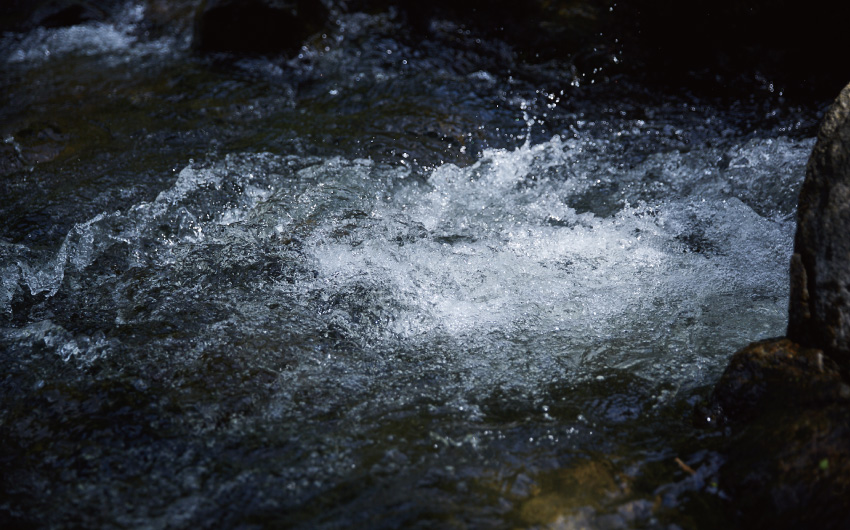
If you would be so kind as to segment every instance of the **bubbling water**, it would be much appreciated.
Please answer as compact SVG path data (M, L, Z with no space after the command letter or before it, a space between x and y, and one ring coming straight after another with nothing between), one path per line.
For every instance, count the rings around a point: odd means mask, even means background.
M558 468L552 452L591 451L620 438L600 434L597 422L618 426L649 414L647 422L718 375L731 351L753 340L782 333L786 324L787 262L794 228L788 205L799 180L772 188L772 200L753 192L776 175L801 175L809 140L757 140L733 148L652 155L628 169L617 164L622 152L614 142L556 137L540 144L486 151L468 168L445 163L425 172L372 160L249 153L229 155L184 167L171 187L122 211L105 212L73 227L57 250L2 243L1 294L4 343L11 355L56 358L86 381L87 373L138 374L128 384L142 389L155 380L163 403L172 398L182 412L174 425L204 439L202 452L147 444L130 452L141 459L187 459L185 470L158 474L148 487L157 491L188 483L194 499L218 499L231 489L252 497L254 504L301 512L319 492L372 480L399 492L423 489L417 476L446 469L445 480L486 484L487 473L519 473L527 467ZM188 516L180 502L151 493L151 507L142 507L129 520L145 524L149 508L174 522ZM98 505L101 491L123 483L115 477L91 482L83 503ZM374 490L353 498L351 510L382 511ZM199 480L218 461L232 461L241 473ZM220 514L205 501L190 512L198 520L217 520ZM494 501L487 497L470 500L467 510L487 512ZM260 463L250 453L256 442L274 458ZM249 448L242 457L231 453L232 439ZM778 152L748 167L742 159ZM454 492L443 508L455 510ZM61 494L77 500L77 488ZM120 450L107 455L128 461Z
M799 137L814 126L813 109L771 108L777 101L728 104L698 100L686 94L657 94L626 79L562 91L575 76L558 65L525 65L500 42L475 42L448 26L414 44L394 15L340 14L335 27L307 42L295 57L204 58L188 53L195 1L131 3L113 21L0 36L0 55L10 126L4 129L4 229L0 236L0 358L3 374L0 434L10 455L0 459L0 475L11 477L0 494L0 517L23 513L25 526L101 526L522 527L540 523L543 513L578 526L690 524L720 496L715 477L721 460L688 425L694 402L717 377L734 350L751 341L784 333L794 208L813 140ZM159 29L152 10L172 6L186 19ZM676 483L676 456L696 471Z
M185 47L188 42L179 42L174 38L165 38L149 41L143 41L138 38L139 26L143 20L145 10L142 5L127 4L121 12L116 14L114 22L96 22L57 28L46 28L40 27L26 34L9 33L0 37L0 50L4 50L6 54L0 56L0 61L11 64L27 64L31 67L41 63L73 55L105 56L115 65L125 64L130 57L124 58L120 54L127 54L135 59L148 55L160 56L172 54L175 48Z
M216 266L228 268L276 259L277 275L255 285L235 285L241 305L269 304L279 295L293 302L292 312L318 335L332 328L359 348L375 350L386 364L400 351L442 353L453 366L444 370L469 376L459 386L472 394L494 385L530 392L543 385L593 374L606 367L621 367L647 378L701 383L722 364L720 357L749 340L780 333L784 325L787 257L792 228L781 196L771 216L763 203L745 203L729 190L750 190L772 171L770 160L788 166L785 157L764 157L758 171L742 176L737 163L734 178L720 171L726 153L697 153L688 160L678 154L652 158L622 175L610 170L614 162L583 141L557 138L511 150L488 150L470 168L444 164L418 178L406 168L356 160L243 155L185 168L171 188L125 212L102 214L73 228L56 254L37 259L22 245L5 251L17 256L17 265L3 269L3 298L7 313L16 288L53 296L61 289L72 289L65 272L86 276L96 258L114 246L131 269L172 269L172 274L197 276L197 253L225 248ZM189 304L193 290L180 290L174 278L154 275L154 280L176 289L162 316ZM125 281L116 300L116 322L124 321L139 279ZM779 144L792 153L798 141L766 140L748 147L756 155ZM602 196L588 206L587 194L602 189ZM656 172L655 182L635 177Z
M593 372L605 366L629 368L646 377L696 380L716 372L718 361L712 357L760 335L782 332L785 309L785 263L792 225L780 218L764 218L737 198L702 191L697 199L673 196L650 204L641 199L644 188L625 195L622 208L606 218L578 212L570 204L599 180L584 174L581 143L554 138L549 142L512 151L489 151L469 169L446 164L431 172L426 185L403 184L390 196L348 188L358 197L350 207L359 215L339 215L310 235L305 249L317 274L313 287L340 299L348 293L370 292L382 309L362 320L360 303L338 304L334 317L343 326L377 344L403 344L407 347L427 348L429 344L451 344L459 363L485 385L532 387ZM732 312L743 316L731 323L722 317ZM688 175L670 174L668 180L687 179Z

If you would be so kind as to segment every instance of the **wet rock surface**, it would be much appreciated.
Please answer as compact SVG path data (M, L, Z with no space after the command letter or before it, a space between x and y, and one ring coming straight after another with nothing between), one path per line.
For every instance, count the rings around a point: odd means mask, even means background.
M726 461L721 470L721 486L735 501L730 507L741 525L746 527L797 528L808 525L818 525L825 528L846 528L850 522L848 503L850 495L850 386L843 380L836 365L819 350L802 347L786 338L756 342L736 353L714 390L710 410L699 410L699 420L727 424Z
M850 524L850 479L850 414L846 404L834 404L802 410L796 414L778 413L762 415L739 435L728 454L728 459L721 472L722 485L735 501L733 509L742 527L799 528L811 525L822 528L847 528ZM766 441L775 441L766 448Z
M786 338L758 341L742 349L733 356L727 368L714 389L712 405L701 420L712 423L744 424L753 418L776 409L791 411L803 407L818 407L824 404L850 402L850 387L844 381L835 362L825 356L821 350L803 347Z
M807 346L823 348L826 353L837 361L843 370L850 370L850 236L850 128L850 85L841 92L823 119L818 138L807 167L806 176L801 192L798 210L798 225L792 262L792 287L788 333L791 338Z
M726 425L727 442L724 450L727 460L721 472L722 485L737 500L733 508L741 524L761 527L792 528L814 524L829 528L847 528L850 524L850 386L847 377L850 361L850 167L850 85L844 89L824 116L806 171L806 177L800 193L797 229L791 265L788 337L753 343L735 354L715 387L709 406L696 410L698 423Z

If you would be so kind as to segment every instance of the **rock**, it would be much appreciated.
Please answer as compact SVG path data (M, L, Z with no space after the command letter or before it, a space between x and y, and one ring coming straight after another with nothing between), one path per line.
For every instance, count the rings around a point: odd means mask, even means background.
M698 418L707 424L726 424L728 440L723 451L726 461L720 471L720 487L734 499L731 507L739 527L778 528L797 528L810 525L828 528L850 528L850 514L845 500L850 498L850 388L843 379L837 365L818 349L803 347L784 337L753 343L736 353L715 388L709 407L697 410Z
M813 407L800 414L760 416L737 435L726 453L726 462L720 471L720 487L734 498L732 509L737 513L737 528L850 528L850 511L847 506L850 495L850 409L844 404L833 403L825 406Z
M838 363L842 370L850 372L850 84L842 91L823 118L816 143L807 166L805 180L801 190L798 209L798 224L791 263L791 294L788 331L788 337L806 347L820 348Z
M19 123L10 123L11 127L0 128L3 140L0 150L0 176L4 176L27 166L49 162L59 159L70 151L69 145L70 135L62 132L61 128L55 123L34 121Z
M709 405L695 410L695 418L700 425L724 425L727 439L722 452L726 460L720 472L721 488L732 496L736 522L742 527L795 528L806 526L850 528L850 406L850 284L850 100L850 85L846 86L825 115L808 164L798 206L798 225L791 265L788 337L756 342L735 353L714 389Z
M327 22L328 12L324 5L317 0L207 0L200 7L197 13L192 47L201 52L225 52L271 54L297 50L309 36L319 31Z
M824 404L841 402L850 403L850 387L844 381L836 364L818 349L803 347L786 338L760 341L753 343L734 354L730 362L714 389L709 407L698 411L697 420L701 423L743 423L775 411L780 411L791 416L793 410L808 407L816 407Z

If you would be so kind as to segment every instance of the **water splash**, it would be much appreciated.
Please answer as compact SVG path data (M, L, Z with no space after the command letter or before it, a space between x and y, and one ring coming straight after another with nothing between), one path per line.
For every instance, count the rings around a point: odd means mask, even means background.
M780 220L762 218L740 200L704 191L698 200L673 196L649 204L641 199L645 190L639 187L625 197L622 209L607 217L578 212L570 204L597 181L583 177L581 145L554 138L545 144L508 151L489 151L471 168L444 165L430 173L427 186L406 185L386 200L361 200L361 219L336 219L316 230L307 241L312 265L319 273L313 287L345 299L344 293L372 292L388 313L371 316L369 324L356 326L361 335L426 347L429 343L450 341L458 351L480 350L497 377L522 378L510 365L562 366L548 375L557 379L570 377L563 368L585 364L629 367L654 378L659 365L679 368L671 378L713 363L703 359L710 335L723 336L716 348L733 348L753 335L750 318L743 316L740 328L717 320L728 311L769 315L772 322L758 326L766 333L778 332L784 317L785 255L792 227ZM363 308L355 303L338 309L350 330ZM764 296L764 304L752 304L749 299ZM666 178L687 177L679 172Z
M246 153L190 164L154 199L77 224L54 251L2 245L3 345L19 357L49 355L84 378L90 369L144 374L181 404L181 427L218 441L270 436L276 441L273 475L249 462L249 487L234 475L211 481L203 495L230 488L283 493L272 499L298 510L325 489L357 480L363 469L407 492L426 469L443 469L462 461L473 482L495 468L505 474L505 454L519 455L520 468L542 455L578 447L594 451L610 437L605 432L647 415L651 422L718 375L731 351L757 338L781 334L786 324L787 266L794 226L787 212L787 194L801 181L809 140L753 140L744 146L655 154L629 167L621 166L622 148L615 141L555 137L543 143L486 151L468 168L446 163L426 171L368 160ZM193 464L165 482L196 476L203 464ZM774 174L788 175L786 184L773 187L758 184ZM744 164L743 159L777 151L755 164Z
M779 212L766 218L729 191L751 189L775 163L788 175L803 164L797 142L768 140L726 153L706 152L652 158L626 172L611 171L617 146L592 147L587 142L557 138L511 150L489 150L467 169L446 163L429 172L424 183L403 166L384 166L370 161L249 155L231 156L218 163L191 165L181 171L174 185L149 202L75 226L53 258L40 262L20 255L16 266L4 268L4 309L9 313L16 281L34 294L56 295L69 269L77 276L104 272L86 270L101 254L118 251L130 268L168 268L172 273L149 280L174 288L158 319L193 303L174 277L198 278L198 256L214 254L218 269L272 261L273 275L259 278L260 294L249 285L236 285L234 294L248 306L267 304L277 296L294 301L293 313L318 335L331 328L357 347L376 350L383 364L412 349L447 356L454 372L471 374L458 384L471 394L494 384L530 391L553 382L589 375L605 366L627 368L646 377L680 381L684 373L697 382L718 370L717 357L757 337L779 333L784 325L787 255L793 226L781 212L786 187L779 185ZM130 322L135 292L151 290L134 279L122 279L116 295L118 322ZM775 149L775 142L786 145L785 156L762 157L758 170L738 171L742 164L723 161ZM738 188L728 186L732 166ZM658 182L664 182L666 194L658 196ZM654 171L656 180L636 178Z
M0 38L0 55L3 63L33 67L45 62L68 56L100 56L117 65L123 64L134 57L172 54L176 49L187 47L188 42L180 42L176 37L165 37L150 41L139 38L138 26L144 19L144 5L129 3L109 22L89 22L68 27L50 28L39 27L23 35L9 33Z

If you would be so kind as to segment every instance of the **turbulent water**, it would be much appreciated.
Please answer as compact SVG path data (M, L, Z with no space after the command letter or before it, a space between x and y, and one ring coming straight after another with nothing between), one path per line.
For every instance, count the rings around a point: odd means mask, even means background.
M712 439L689 426L692 407L719 375L732 352L750 341L785 333L788 268L797 195L813 140L804 127L809 111L672 100L613 87L582 91L577 79L532 82L487 69L487 54L466 71L449 52L414 50L381 34L386 19L355 16L286 65L267 60L244 61L227 69L192 58L180 36L144 38L135 29L145 13L133 7L124 22L7 35L2 47L6 118L30 119L12 109L12 97L22 98L35 118L70 139L59 157L42 163L11 126L2 132L15 162L6 164L0 240L0 336L3 385L0 518L45 526L502 527L542 525L640 526L699 525L729 501L714 481L720 461L710 449ZM77 147L80 126L68 125L75 104L92 113L90 121L111 131L92 148ZM83 103L56 103L59 94L76 86ZM37 78L52 79L50 86L28 93ZM678 456L697 471L691 475L675 464Z

